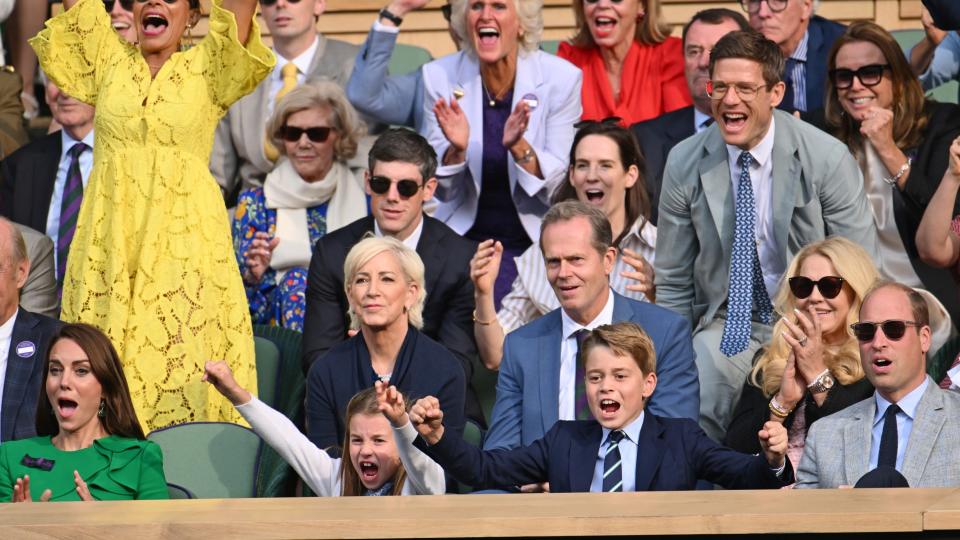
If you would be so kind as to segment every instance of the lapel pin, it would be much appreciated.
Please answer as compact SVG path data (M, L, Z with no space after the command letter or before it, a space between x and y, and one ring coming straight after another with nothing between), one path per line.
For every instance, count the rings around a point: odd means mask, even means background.
M20 341L16 346L16 353L19 357L24 358L28 358L33 356L36 351L36 347L34 343L29 341Z
M453 95L455 99L459 100L463 98L465 95L465 91L460 87L456 87L453 91Z
M535 94L529 93L523 96L522 100L527 104L531 111L535 109L539 104L538 98Z

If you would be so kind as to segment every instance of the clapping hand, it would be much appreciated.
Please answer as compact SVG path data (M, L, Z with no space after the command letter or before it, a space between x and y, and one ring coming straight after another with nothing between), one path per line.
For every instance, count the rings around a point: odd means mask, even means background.
M234 378L231 370L225 361L208 361L205 365L205 370L202 380L208 382L213 385L216 390L228 399L234 405L241 405L249 402L252 398L250 392L240 386Z
M823 357L823 346L821 325L814 305L810 305L806 313L796 308L794 311L797 317L797 323L791 322L788 317L783 319L789 331L783 332L783 337L791 347L796 359L796 368L808 386L826 369Z
M531 112L530 107L525 100L520 100L505 122L503 134L503 146L508 149L517 144L523 136L527 128L530 118Z
M269 267L273 251L279 243L279 238L270 238L269 234L265 232L260 231L255 233L254 237L249 248L244 254L244 262L247 270L244 274L244 280L250 285L258 284Z
M470 128L467 118L456 99L451 98L449 102L441 98L436 101L433 109L440 127L445 137L451 145L452 149L458 153L462 153L466 151L468 145Z
M633 271L622 271L621 275L637 282L630 284L625 289L632 291L640 292L644 294L650 302L655 302L654 270L652 265L640 254L629 249L623 248L621 257L624 262L634 269Z
M15 503L24 502L33 502L30 491L30 479L28 474L20 478L17 479L13 489L13 493L11 501ZM52 492L49 488L43 491L39 500L42 502L48 502L52 496Z
M411 408L409 412L409 418L413 423L419 434L429 445L433 445L440 441L444 432L444 428L442 424L443 416L439 401L436 397L428 396L417 401Z
M960 137L957 137L952 143L949 150L949 161L948 174L952 175L954 179L960 181Z
M494 285L499 273L503 250L503 245L498 241L490 240L486 240L480 243L474 255L470 261L470 277L474 284L477 294L482 295L493 295Z
M781 423L768 421L758 433L758 437L765 456L771 467L776 468L783 466L788 446L788 434L786 429Z
M408 423L408 415L406 411L403 395L398 391L396 387L385 383L381 381L375 381L375 387L379 410L390 422L392 426L398 428L404 426Z

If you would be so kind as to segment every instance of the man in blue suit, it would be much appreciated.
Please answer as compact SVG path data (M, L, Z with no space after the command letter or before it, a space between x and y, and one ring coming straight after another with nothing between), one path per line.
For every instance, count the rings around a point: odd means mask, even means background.
M39 397L42 371L50 339L59 326L59 322L54 319L29 312L19 307L19 291L26 282L30 271L30 262L27 256L27 248L19 229L5 218L0 218L0 443L35 436L35 414Z
M653 413L664 417L697 419L699 410L699 387L689 322L667 309L621 297L609 288L608 279L616 256L610 225L602 210L578 201L566 201L553 206L543 218L540 240L549 281L562 307L506 335L491 426L483 446L488 449L525 446L544 436L557 421L589 418L589 410L577 403L577 382L583 378L577 372L578 336L581 330L621 321L631 321L640 325L652 338L658 357L660 386L647 405Z
M750 25L779 46L786 62L782 78L786 86L784 97L778 108L791 112L795 111L808 112L823 108L827 76L828 55L834 42L846 30L845 26L813 14L816 6L817 0L741 0L741 4L749 14Z
M547 482L551 492L608 492L692 490L700 479L717 483L729 489L776 489L792 481L792 469L785 457L787 446L787 432L781 423L769 421L758 434L764 456L743 454L723 447L712 441L692 420L663 418L643 410L657 385L656 356L650 337L635 323L626 322L601 326L588 333L581 346L581 356L585 366L584 389L593 419L557 422L543 437L519 449L482 451L466 443L457 435L444 435L443 414L437 399L429 396L416 402L408 415L421 436L415 443L460 481L481 488ZM401 409L386 410L387 416L395 426L407 423Z

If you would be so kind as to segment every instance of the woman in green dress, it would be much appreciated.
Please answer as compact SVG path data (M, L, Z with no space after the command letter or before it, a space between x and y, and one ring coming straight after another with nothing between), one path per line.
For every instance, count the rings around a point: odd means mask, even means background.
M4 443L0 448L0 500L13 502L99 500L163 499L168 497L160 448L154 443L146 441L132 404L119 356L106 335L92 326L84 324L66 324L54 335L45 363L41 396L37 409L37 437Z

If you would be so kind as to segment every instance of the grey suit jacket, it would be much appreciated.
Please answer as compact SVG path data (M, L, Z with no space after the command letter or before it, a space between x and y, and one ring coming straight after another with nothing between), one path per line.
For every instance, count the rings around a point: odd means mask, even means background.
M695 330L710 323L726 301L735 222L734 200L726 146L717 126L713 126L677 144L668 156L661 188L655 266L657 302L685 316ZM878 250L875 226L863 187L863 179L856 161L842 143L812 126L781 111L775 111L772 188L774 232L784 267L803 246L831 235L844 236L862 246L876 261Z
M264 178L273 168L273 163L266 158L263 148L267 119L269 89L273 78L268 76L255 90L232 105L218 126L210 161L210 171L228 197L241 189L253 186L262 186ZM343 87L347 84L359 46L340 41L329 39L318 33L318 46L307 75L306 80L328 78Z
M868 471L872 440L872 427L876 411L875 398L871 397L818 421L810 427L804 447L804 453L796 473L796 488L835 488L841 485L854 485ZM960 394L940 389L933 380L927 377L928 386L919 402L900 472L904 475L911 487L960 487Z
M24 238L27 249L28 258L31 264L29 275L20 292L20 306L31 312L53 318L58 318L60 307L57 292L54 246L52 240L46 235L24 225L16 224Z

